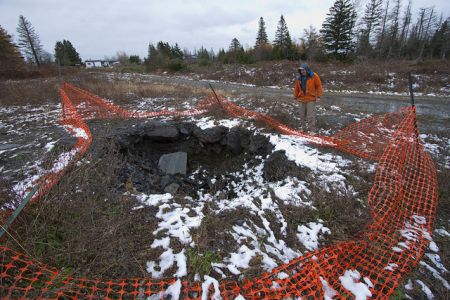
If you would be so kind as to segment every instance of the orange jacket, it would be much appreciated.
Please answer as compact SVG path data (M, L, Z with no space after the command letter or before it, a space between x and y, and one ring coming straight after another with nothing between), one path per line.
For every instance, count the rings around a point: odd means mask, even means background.
M300 80L296 79L294 91L294 97L299 100L299 101L304 102L316 101L316 99L322 96L322 84L320 79L316 72L312 77L308 78L306 86L306 92L304 95L303 91L300 86Z

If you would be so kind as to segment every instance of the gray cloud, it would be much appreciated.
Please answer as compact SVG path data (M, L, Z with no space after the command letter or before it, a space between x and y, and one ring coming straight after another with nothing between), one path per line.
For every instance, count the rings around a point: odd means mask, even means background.
M56 41L64 39L70 40L84 59L115 55L117 51L122 50L130 54L146 55L149 42L155 43L162 40L172 44L176 42L183 48L193 49L202 46L216 50L220 48L227 48L232 38L237 37L242 44L252 46L256 36L259 17L265 18L269 39L273 38L280 15L284 15L292 37L297 39L310 24L319 28L334 0L309 1L229 0L224 1L192 0L172 0L168 1L154 0L115 1L107 0L89 1L85 0L71 1L43 0L38 1L26 0L0 0L0 24L11 34L15 35L19 15L23 14L32 23L40 37L45 49L52 53ZM449 13L450 4L443 0L435 0L437 9ZM430 1L415 0L414 9L423 6L431 6Z

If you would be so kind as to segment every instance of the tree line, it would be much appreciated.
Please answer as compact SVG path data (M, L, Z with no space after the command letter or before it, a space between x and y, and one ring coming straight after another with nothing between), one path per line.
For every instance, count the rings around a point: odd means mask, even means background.
M450 52L450 33L449 24L450 18L438 13L434 7L423 7L418 10L414 20L412 9L412 0L366 0L363 7L358 0L336 0L330 8L320 29L311 26L303 31L302 35L296 42L292 39L286 22L283 15L280 17L273 42L269 41L263 16L259 20L255 43L252 47L244 48L236 36L227 48L219 49L217 54L202 47L192 53L188 50L181 50L178 44L174 45L161 41L154 45L149 43L147 56L144 61L148 68L166 67L172 70L184 69L191 59L201 65L207 65L215 61L227 64L232 63L253 63L257 61L286 59L290 60L309 59L320 61L331 59L350 61L372 58L377 59L448 59ZM17 25L18 39L17 46L12 40L10 35L0 25L0 62L4 73L11 69L21 69L26 63L38 66L54 61L64 66L74 66L82 64L81 57L69 40L56 41L53 55L43 50L39 37L32 25L22 14ZM138 55L127 56L125 52L118 52L117 59L123 63L142 63Z
M292 40L288 27L282 14L276 29L274 40L270 42L268 38L267 31L264 19L260 17L254 46L245 49L236 37L232 39L228 49L221 48L217 54L202 47L192 54L186 49L182 55L175 58L160 50L161 43L171 47L168 43L159 42L156 47L150 44L146 61L149 68L166 65L171 66L183 67L183 58L194 57L201 64L205 65L212 61L218 61L224 63L252 63L257 61L286 59L291 60L308 60L325 61L331 59L346 61L373 59L385 60L390 59L407 59L411 60L436 59L448 59L450 52L450 40L449 17L444 18L443 14L438 14L434 7L420 8L417 14L417 18L413 21L412 0L405 1L401 0L367 0L364 7L360 6L360 1L342 0L336 0L330 9L324 22L319 30L312 26L304 30L302 35L297 42ZM160 63L155 65L155 56Z

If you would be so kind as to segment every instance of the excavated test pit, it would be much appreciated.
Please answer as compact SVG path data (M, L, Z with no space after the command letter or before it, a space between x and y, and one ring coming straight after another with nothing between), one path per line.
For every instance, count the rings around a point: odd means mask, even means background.
M252 166L259 163L270 155L265 164L264 173L264 179L268 181L280 180L290 176L301 175L302 170L292 162L288 161L282 152L272 153L274 147L269 142L268 138L262 135L256 135L247 129L239 127L230 128L219 126L203 129L191 123L165 123L149 121L134 126L120 127L114 131L114 137L121 153L123 154L127 162L120 173L120 181L130 183L137 191L149 194L156 194L167 193L194 196L200 187L208 191L219 190L226 185L226 180L240 180L233 177L233 173L242 170L243 166Z

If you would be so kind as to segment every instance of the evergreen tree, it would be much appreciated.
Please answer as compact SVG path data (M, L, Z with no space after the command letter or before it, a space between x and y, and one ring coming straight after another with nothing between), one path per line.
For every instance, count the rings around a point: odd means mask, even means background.
M292 42L287 25L284 19L283 15L281 15L277 28L275 35L275 38L273 44L273 50L275 58L282 59L287 59L292 58Z
M225 62L226 58L226 54L225 49L221 48L220 50L219 48L219 51L217 55L217 59L222 62Z
M196 50L196 55L197 59L201 60L205 60L207 61L211 59L210 53L202 46L201 47L197 52Z
M17 72L22 70L24 66L24 62L19 50L17 46L13 43L10 35L0 25L0 76L10 76Z
M241 44L237 38L233 38L233 39L230 44L229 48L229 52L238 52L242 50L243 50L243 48Z
M180 47L176 44L172 47L169 43L161 41L157 43L156 48L153 44L149 44L148 56L145 62L149 70L162 67L168 69L172 71L178 71L186 68L187 66L184 60L184 54Z
M41 44L38 36L31 24L24 16L20 15L19 18L19 23L17 29L19 36L19 40L18 44L24 53L26 58L30 61L34 61L35 64L39 67L41 64L41 59L43 52Z
M265 23L262 17L260 17L259 24L258 32L257 34L255 46L255 49L266 46L269 43L267 34L266 32Z
M172 47L171 52L171 58L181 59L182 60L184 56L183 52L177 43L176 43L174 47Z
M431 45L432 53L433 57L443 59L447 58L450 54L450 36L449 19L446 19L441 25L435 33L431 41Z
M61 41L63 42L58 41L56 42L55 49L55 59L63 66L73 66L78 65L82 63L82 61L78 53L70 41L66 40Z
M138 64L138 65L142 63L140 62L142 62L140 57L137 55L130 55L129 58L129 63L132 64Z
M322 25L321 34L322 32L325 47L328 53L338 59L346 59L349 55L353 53L355 46L353 41L354 35L353 31L356 19L356 13L354 8L350 1L351 0L336 0L333 6L331 7L326 19Z
M270 45L266 31L266 29L264 20L261 16L259 22L259 26L253 53L255 60L267 60L271 58L271 54L272 50L271 43Z
M225 64L226 63L235 63L239 62L239 59L242 54L244 51L244 50L241 44L237 38L233 38L233 39L230 44L228 52L226 56Z

